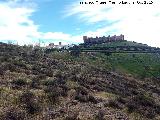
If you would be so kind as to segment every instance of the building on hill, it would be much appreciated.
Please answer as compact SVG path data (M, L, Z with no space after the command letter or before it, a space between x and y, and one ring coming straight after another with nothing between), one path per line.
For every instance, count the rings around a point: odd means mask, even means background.
M60 49L67 50L75 45L73 44L63 45L62 42L58 42L60 43L57 45L56 45L53 43L49 43L49 45L44 48L47 49L55 49L53 48L57 49Z
M120 36L115 36L117 35L111 36L109 35L108 37L102 36L104 37L98 37L94 38L85 36L83 36L84 43L87 44L98 44L110 42L121 41L125 40L124 39L124 35L121 34Z
M56 45L53 43L49 43L48 47L47 45L46 48L49 49L56 48L57 49L61 49L64 45L63 46L61 42L60 41L58 45Z

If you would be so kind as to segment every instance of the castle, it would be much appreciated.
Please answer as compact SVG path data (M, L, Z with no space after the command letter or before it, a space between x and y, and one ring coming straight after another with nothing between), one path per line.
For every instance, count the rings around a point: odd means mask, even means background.
M115 36L117 35L111 36L109 35L108 37L102 36L104 37L98 37L94 38L85 36L83 36L84 43L87 44L98 44L110 42L121 41L125 40L124 39L124 35L121 34L120 36Z

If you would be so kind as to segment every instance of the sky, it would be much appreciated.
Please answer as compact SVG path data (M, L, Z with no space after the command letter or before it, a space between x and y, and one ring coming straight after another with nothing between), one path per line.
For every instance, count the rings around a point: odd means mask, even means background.
M31 44L36 44L39 42L44 45L51 43L58 44L58 42L62 42L62 44L72 44L83 43L83 36L94 37L99 36L118 35L123 34L126 40L130 41L134 41L156 47L160 47L160 0L146 0L146 4L139 4L139 3L144 3L144 0L124 0L123 3L127 1L127 4L122 4L122 0L0 0L0 42L12 42L20 44L18 45ZM106 4L99 4L102 2L106 2ZM88 4L92 2L95 4ZM112 3L115 2L115 4Z

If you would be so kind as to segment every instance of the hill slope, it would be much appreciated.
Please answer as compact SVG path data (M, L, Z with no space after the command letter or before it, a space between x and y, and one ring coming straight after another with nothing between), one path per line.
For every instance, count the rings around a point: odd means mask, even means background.
M145 44L138 43L129 41L118 41L116 42L112 42L100 44L94 44L88 45L82 44L79 46L82 51L93 51L92 53L97 55L97 57L103 61L103 64L108 64L108 65L109 70L118 71L116 72L120 71L122 73L130 74L136 77L144 78L149 77L156 78L154 79L158 79L160 78L160 48L157 48L149 46ZM103 50L106 50L111 51L112 54L106 53L105 51L103 52ZM96 53L96 50L102 50L102 52ZM159 51L159 52L155 52L155 51ZM126 52L129 51L129 53ZM107 49L110 48L112 49ZM146 53L149 52L151 53Z
M99 44L94 44L90 47L111 47L124 46L139 46L150 47L148 45L140 43L129 41L125 41L127 40L123 41L111 42L107 43Z
M46 54L40 49L34 49L27 47L13 46L15 45L0 44L0 108L0 118L9 120L10 119L42 120L55 119L59 120L63 119L70 120L81 119L79 120L96 119L100 120L107 119L116 119L114 120L123 119L159 119L160 109L160 85L158 80L150 79L138 79L118 74L118 72L112 72L107 68L110 66L108 62L104 62L103 57L107 57L105 55L101 54L92 55L92 54L83 53L78 57L71 56L69 52L56 52L56 51Z

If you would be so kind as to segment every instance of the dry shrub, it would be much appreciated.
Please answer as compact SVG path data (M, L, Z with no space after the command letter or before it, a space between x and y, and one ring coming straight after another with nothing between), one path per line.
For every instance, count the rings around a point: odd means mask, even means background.
M27 120L26 115L27 117L27 115L26 111L19 109L21 108L15 107L8 107L8 108L4 110L3 115L0 116L0 119L3 120Z
M31 92L29 91L24 92L22 95L21 95L19 99L20 103L22 103L24 108L26 109L29 114L34 114L40 112L41 110L40 104L39 104L37 99L35 95Z

